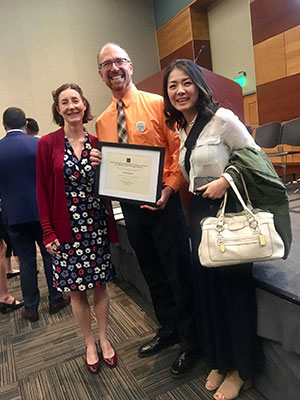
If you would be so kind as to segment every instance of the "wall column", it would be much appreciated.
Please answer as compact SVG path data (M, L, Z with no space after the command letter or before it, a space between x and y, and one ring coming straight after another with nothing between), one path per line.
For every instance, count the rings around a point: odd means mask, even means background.
M211 6L216 0L210 1L202 0L198 0L192 2L165 24L157 31L158 45L161 68L165 67L173 60L177 58L187 58L193 60L195 59L201 47L203 48L198 60L198 64L212 71L211 55L209 35L207 11L207 5Z

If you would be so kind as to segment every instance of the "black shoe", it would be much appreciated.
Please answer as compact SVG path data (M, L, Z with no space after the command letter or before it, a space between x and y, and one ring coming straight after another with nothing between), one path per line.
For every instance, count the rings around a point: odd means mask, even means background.
M150 341L146 343L139 348L138 353L139 357L144 357L151 356L158 353L162 350L177 343L179 343L179 339L176 333L172 335L169 335L165 337L160 337L162 336L157 335Z
M175 360L172 366L170 371L171 375L175 378L180 378L184 376L194 367L195 363L195 355L191 353L183 352L181 352Z
M0 311L2 314L6 314L11 311L18 310L16 309L20 308L24 306L24 301L22 301L18 303L17 304L16 299L14 299L12 303L0 302Z
M32 312L28 311L24 308L21 311L21 316L25 319L29 320L31 322L35 322L39 320L39 315L37 311Z
M68 305L69 305L70 301L70 297L68 296L64 297L63 297L55 302L54 304L50 304L49 307L49 312L50 314L54 314L58 312L62 309Z
M17 272L10 272L5 275L7 275L7 279L11 279L15 277L20 275L20 271L15 271Z

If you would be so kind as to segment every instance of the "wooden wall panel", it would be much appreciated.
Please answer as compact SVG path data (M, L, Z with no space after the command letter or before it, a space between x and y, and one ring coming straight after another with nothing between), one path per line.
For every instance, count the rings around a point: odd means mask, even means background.
M280 145L279 145L274 148L274 151L272 148L272 152L293 151L300 151L300 146ZM288 165L295 164L300 164L300 154L294 154L286 157L287 168L288 170ZM270 157L270 161L275 165L276 163L276 165L284 163L284 157ZM264 149L265 153L270 152L270 149ZM282 177L282 172L280 174Z
M193 9L191 7L191 20L193 35L193 39L196 40L209 40L209 33L208 20L207 11L205 10L201 11L203 10Z
M260 125L274 121L279 121L284 122L300 116L300 71L300 1L296 0L250 0L250 4L252 24L257 86L257 93L258 119ZM287 173L296 166L300 167L300 155L292 155L287 158ZM245 100L245 116L246 122L250 116L251 99ZM277 165L280 164L280 158L271 158L272 162ZM286 145L282 146L282 150L291 150L291 146ZM278 171L282 176L282 168L278 166Z
M256 84L260 85L286 76L286 65L285 56L284 37L283 33L282 33L254 46L255 69L256 73Z
M161 68L165 68L172 61L178 58L185 58L193 60L195 58L194 47L193 41L190 41L190 42L181 47L164 58L160 60Z
M295 163L299 164L300 162L300 154L294 154L292 155L287 157L287 162L290 163ZM296 146L284 145L283 147L284 151L300 151L300 146Z
M211 54L210 41L200 40L195 40L194 43L194 47L195 57L197 56L200 49L202 45L205 45L205 47L199 56L197 62L197 64L206 68L207 69L212 70L212 63Z
M259 125L258 118L257 101L257 97L255 93L250 95L244 96L243 102L244 100L244 109L245 125L249 125L253 128L257 128Z
M201 53L197 62L199 65L211 70L212 70L211 54L210 49L210 41L203 41L198 40L196 41L192 41L183 46L161 60L160 59L161 68L165 68L172 61L179 58L186 58L192 60L194 60L199 51L201 46L205 45L204 49Z
M190 11L190 8L186 8L179 13L164 25L157 31L158 45L160 60L166 57L172 53L186 44L192 41L193 38Z
M300 26L298 26L289 30L284 33L286 60L287 76L295 74L300 73Z
M195 0L190 3L191 8L194 9L205 10L210 7L215 3L219 1L220 0Z
M280 33L299 25L300 21L300 0L257 0L251 3L251 14L253 38L254 45Z
M211 89L213 93L213 98L220 103L221 106L231 109L239 118L244 123L243 99L242 90L240 86L235 82L229 79L224 77L204 68L202 70L205 79L208 85ZM160 70L160 71L137 84L137 88L141 90L148 91L152 93L163 94L163 80L164 70Z
M300 89L300 73L271 82L257 86L258 112L259 120L259 124L263 124L274 121L287 121L300 116Z

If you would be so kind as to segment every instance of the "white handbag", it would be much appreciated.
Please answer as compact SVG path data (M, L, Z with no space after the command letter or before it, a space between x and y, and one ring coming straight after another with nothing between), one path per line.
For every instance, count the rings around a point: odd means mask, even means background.
M239 213L225 213L227 198L227 192L225 193L223 201L216 217L208 217L201 220L202 236L198 251L200 262L202 266L209 267L218 267L260 261L269 261L282 258L284 254L284 244L274 225L273 214L269 212L258 209L253 209L249 197L245 183L240 173L244 187L248 204L246 205L235 184L230 174L224 173L223 175L230 185L237 197L243 208L243 211Z

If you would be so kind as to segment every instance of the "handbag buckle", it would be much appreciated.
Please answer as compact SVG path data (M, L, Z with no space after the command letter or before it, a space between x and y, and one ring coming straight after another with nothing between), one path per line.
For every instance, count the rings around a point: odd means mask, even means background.
M220 242L219 244L219 248L222 254L223 253L224 253L226 249L226 247L224 243L225 242Z
M256 219L252 217L254 216L250 215L249 216L248 218L250 227L254 230L257 230L258 228L258 223Z
M216 230L220 233L224 228L224 214L221 214L218 219L216 226Z
M265 236L263 234L259 234L259 238L260 246L265 246L266 244Z

